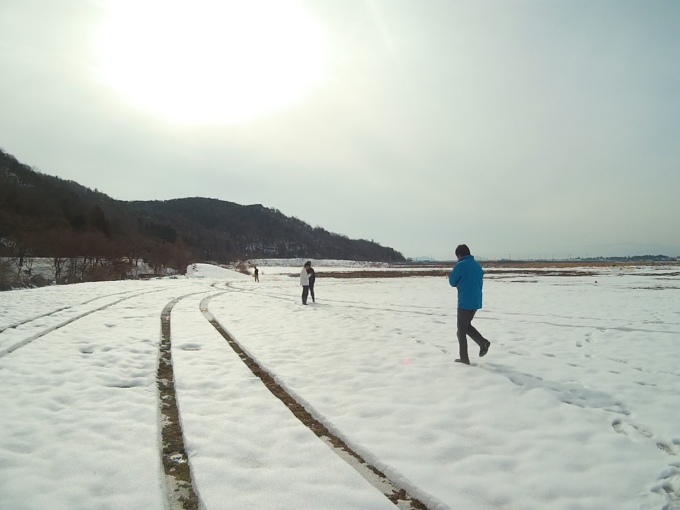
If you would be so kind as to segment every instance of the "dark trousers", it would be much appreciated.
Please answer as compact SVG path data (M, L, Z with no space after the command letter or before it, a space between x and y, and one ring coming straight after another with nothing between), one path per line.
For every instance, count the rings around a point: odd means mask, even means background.
M313 302L315 302L314 285L313 283L310 283L309 290L310 293L312 298Z
M460 360L469 361L467 340L467 336L469 336L481 347L485 345L487 341L471 324L471 323L477 310L469 310L458 308L457 311L457 335L459 343L460 355Z
M308 286L303 286L302 297L302 301L306 306L307 302L308 295L310 288L310 286L306 285Z

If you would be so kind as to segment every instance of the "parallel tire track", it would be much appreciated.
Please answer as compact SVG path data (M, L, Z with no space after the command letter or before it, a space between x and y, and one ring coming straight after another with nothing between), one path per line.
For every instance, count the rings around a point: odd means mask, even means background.
M445 317L455 319L455 307L453 312L431 313L404 308L394 308L400 306L414 308L410 305L392 305L392 308L377 307L358 301L353 302L341 300L325 299L324 302L331 303L337 303L347 308L352 308L364 310L373 310L381 312L391 312L405 314L422 315L436 317ZM541 324L563 328L586 329L598 329L602 331L618 331L629 332L660 333L678 335L680 331L676 330L663 330L640 328L634 328L622 326L602 326L590 324L567 324L544 321L523 320L522 323L531 324ZM281 300L290 301L290 296L286 294L269 292L258 292L258 294ZM545 314L534 314L510 312L501 312L495 311L492 313L504 315L537 317L546 316ZM229 288L239 292L247 292L255 294L253 289L228 285ZM491 320L496 321L501 319L489 316L477 315L474 320ZM578 317L556 316L560 318L598 321L601 319ZM665 325L677 326L679 323L662 323ZM626 322L626 319L613 319L622 322Z
M366 462L364 458L347 445L345 441L329 430L327 426L317 419L299 402L275 380L274 376L257 363L223 327L208 310L208 303L216 295L212 295L203 299L200 304L200 309L204 316L222 336L252 372L256 376L260 378L270 392L285 404L292 413L307 427L326 443L344 460L399 508L407 510L430 510L423 502L408 494L405 489L400 487L383 472Z
M41 318L49 316L68 309L73 308L77 306L81 306L96 300L117 295L129 293L132 291L124 291L121 292L104 295L97 297L72 305L65 306L52 311L41 314L0 328L0 333L1 333L8 329L13 329L17 327L34 321Z
M170 510L203 510L204 507L193 486L191 470L185 448L175 393L171 353L170 320L171 311L175 304L185 297L202 292L198 292L185 295L175 299L166 305L161 315L161 340L157 376L157 381L160 399L162 455L169 506ZM123 301L146 294L168 290L170 288L162 288L133 294L73 317L27 338L0 352L0 358L11 353L45 335L89 315L115 305ZM60 310L43 315L50 315Z
M162 451L161 456L165 474L166 490L167 496L171 510L197 510L202 509L203 505L194 486L191 468L185 446L176 397L171 351L171 337L170 318L172 309L181 299L194 294L188 294L175 299L166 305L161 315L161 340L158 365L157 380L160 402Z
M32 342L37 339L84 317L112 306L129 299L145 294L162 291L168 289L157 289L155 290L143 292L124 297L116 301L88 311L48 328L17 343L1 351L0 352L0 358L1 358Z
M385 311L389 312L402 313L431 316L452 317L452 314L449 310L441 313L431 313L418 310L408 309L400 309L375 307L360 301L349 301L333 299L324 299L324 303L336 303L348 308L353 308L365 310ZM291 301L291 296L287 294L270 292L258 291L256 295L261 295L285 301ZM247 292L255 294L255 290L242 287L237 287L227 283L227 288L240 292ZM395 306L400 306L412 308L420 308L416 306L406 305L392 305Z

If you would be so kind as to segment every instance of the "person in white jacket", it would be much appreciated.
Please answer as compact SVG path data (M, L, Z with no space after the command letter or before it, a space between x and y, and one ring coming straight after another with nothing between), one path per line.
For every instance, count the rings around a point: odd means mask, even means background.
M300 283L303 288L302 295L302 301L303 305L306 305L309 291L310 280L309 279L309 275L307 271L308 268L311 267L311 261L307 261L301 271L300 276Z

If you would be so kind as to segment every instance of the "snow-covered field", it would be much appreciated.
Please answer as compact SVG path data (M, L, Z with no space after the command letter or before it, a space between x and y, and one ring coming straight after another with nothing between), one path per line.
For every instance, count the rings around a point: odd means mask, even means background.
M598 275L495 277L485 279L484 306L473 323L493 343L488 355L480 360L471 341L472 367L456 364L456 292L443 277L368 279L323 279L324 267L318 267L317 302L303 307L294 268L263 267L257 284L252 277L216 267L198 265L187 276L145 281L93 283L0 293L0 510L168 509L161 453L161 417L156 379L163 308L179 297L171 313L171 340L176 392L183 432L197 492L205 509L387 509L396 507L305 426L259 380L200 311L201 302L240 345L331 430L403 488L433 509L680 509L680 277L676 268L597 269Z

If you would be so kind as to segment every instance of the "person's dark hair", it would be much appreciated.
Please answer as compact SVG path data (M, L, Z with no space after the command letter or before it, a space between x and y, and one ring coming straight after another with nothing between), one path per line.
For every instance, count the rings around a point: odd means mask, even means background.
M304 265L306 267L311 267L311 261L307 261Z
M455 254L458 257L462 257L467 256L471 254L469 249L466 244L462 244L456 247Z

